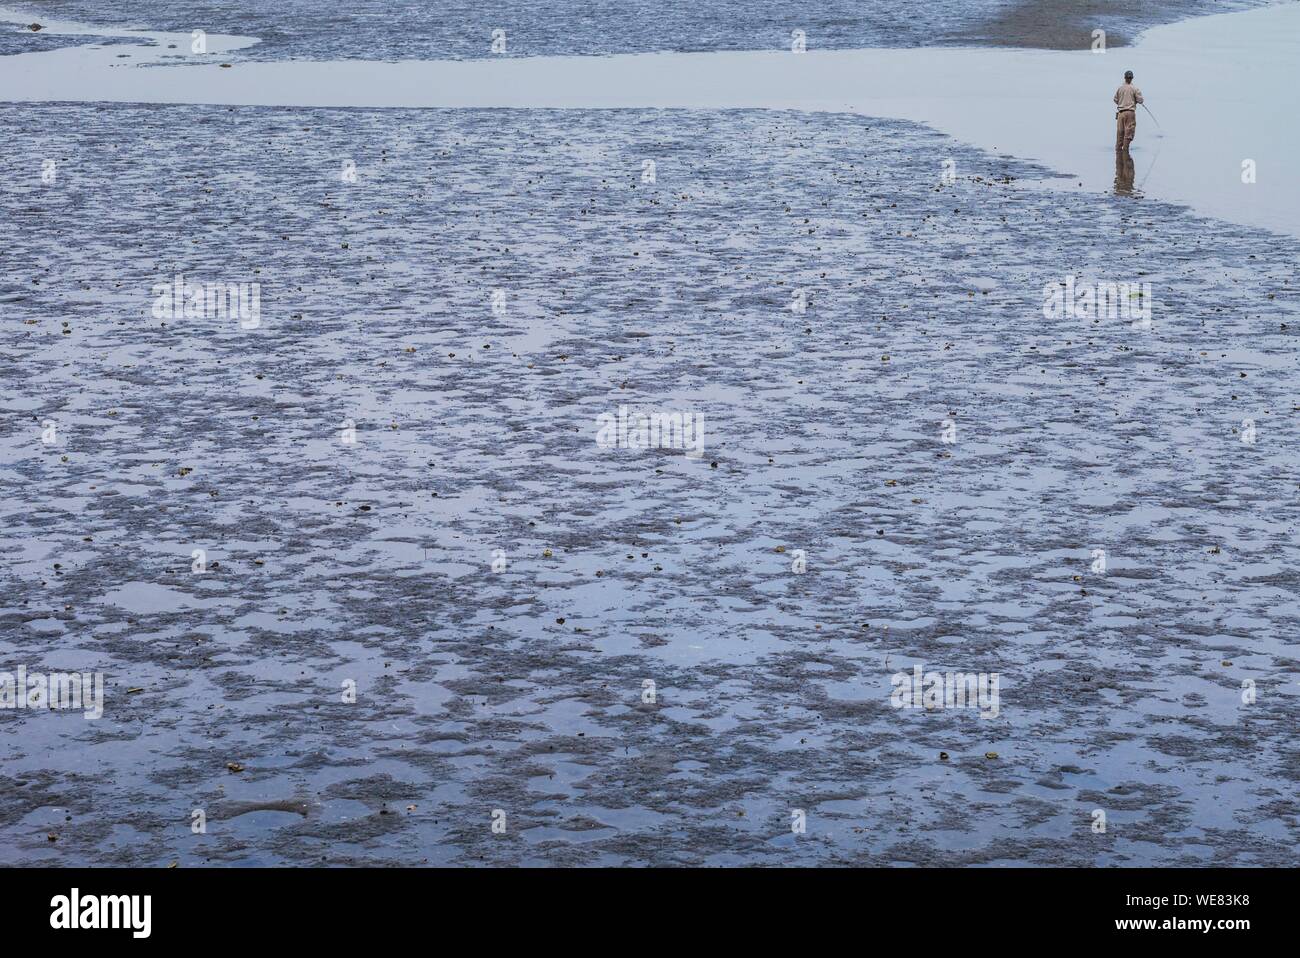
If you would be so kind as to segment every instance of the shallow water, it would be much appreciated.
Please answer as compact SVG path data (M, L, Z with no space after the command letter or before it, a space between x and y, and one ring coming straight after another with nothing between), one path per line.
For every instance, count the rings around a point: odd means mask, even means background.
M1289 112L1295 62L1300 62L1300 4L1292 3L1152 28L1134 48L1108 52L1041 52L980 49L899 49L858 51L673 53L619 56L370 63L357 61L236 63L229 68L187 62L188 34L156 35L152 46L69 49L0 59L0 96L8 99L306 106L783 109L843 112L924 122L985 150L1042 162L1068 180L1070 188L1106 193L1123 180L1127 190L1183 204L1218 218L1300 237L1300 192L1289 172L1300 147L1300 126L1277 120ZM1152 109L1158 107L1159 128L1142 113L1134 169L1124 179L1115 165L1112 93L1126 65L1135 68ZM209 36L210 59L257 47L253 37ZM944 156L918 158L918 177L940 176Z

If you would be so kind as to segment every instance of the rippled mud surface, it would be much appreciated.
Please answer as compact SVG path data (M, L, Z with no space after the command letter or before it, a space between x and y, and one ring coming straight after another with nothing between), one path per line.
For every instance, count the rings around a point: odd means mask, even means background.
M794 29L804 31L809 49L925 46L956 43L1088 49L1094 29L1106 29L1108 46L1124 45L1145 26L1258 5L1267 0L1149 0L1137 6L1128 0L945 0L901 5L894 0L822 0L813 6L801 0L639 0L631 3L612 0L425 0L394 5L386 0L350 0L346 3L323 3L319 0L241 0L237 9L219 9L197 0L136 0L127 6L113 0L48 0L40 6L43 16L110 26L257 36L262 43L230 55L238 59L459 59L491 56L494 29L505 31L505 56L584 55L637 52L784 49L790 46Z
M100 45L107 46L123 42L115 39L90 36L76 36L55 34L19 29L14 25L0 22L0 56L33 52L42 52L71 46L92 45Z
M1299 832L1296 315L1298 245L1137 199L1021 188L1036 171L906 123L780 113L371 111L0 107L10 175L0 185L7 240L0 257L0 669L103 671L105 714L0 709L0 862L28 864L1296 864ZM623 405L703 414L705 454L598 447L596 418ZM1044 285L1065 279L1152 283L1151 329L1121 319L1043 318ZM1000 712L891 708L891 674L926 669L1000 674ZM260 321L155 318L153 286L180 272L192 281L260 282Z
M1071 50L1092 48L1094 30L1104 30L1106 48L1128 45L1146 27L1191 17L1225 13L1270 4L1276 0L1146 0L1139 4L1124 0L1015 0L985 8L978 21L955 29L948 39L971 44Z

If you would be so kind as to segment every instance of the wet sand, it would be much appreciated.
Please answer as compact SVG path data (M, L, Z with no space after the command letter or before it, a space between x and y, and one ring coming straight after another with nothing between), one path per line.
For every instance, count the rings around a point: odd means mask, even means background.
M12 228L0 287L0 476L0 665L104 670L108 689L103 720L56 712L0 712L7 773L0 781L0 861L24 864L1297 864L1297 593L1296 243L1133 198L1017 189L1049 171L966 147L914 123L797 112L370 110L0 105L0 135L19 171L0 185L0 209ZM595 418L623 403L704 413L707 455L599 448ZM179 271L194 279L262 282L261 326L151 317L152 286ZM1151 329L1114 319L1044 319L1042 289L1063 277L1150 281L1155 299ZM1001 712L893 710L890 675L914 666L1001 674ZM1131 251L1132 272L1113 276L1116 243ZM54 189L36 173L48 156L60 162ZM207 549L209 572L191 572L192 549ZM791 810L807 812L807 835L791 834ZM41 444L44 421L59 423L59 443ZM807 290L808 312L790 311L794 288ZM207 833L191 832L193 810L207 810Z
M1129 46L1144 28L1190 18L1251 8L1255 3L1218 0L1146 0L1139 4L1127 0L1018 0L989 13L974 26L953 31L949 39L962 43L1009 47L1061 50L1086 50L1093 44L1093 30L1104 30L1107 47Z
M1106 29L1110 46L1123 46L1144 28L1186 18L1258 6L1267 0L1144 0L1140 3L1099 0L935 0L901 6L894 0L714 0L705 2L630 0L620 3L581 3L565 0L541 4L527 0L431 0L393 4L384 0L357 0L333 4L316 0L243 0L236 6L218 6L198 0L137 0L127 6L110 0L48 0L37 9L22 6L21 24L64 19L115 27L150 28L189 35L190 30L258 36L263 42L237 56L257 60L339 60L475 59L491 57L492 30L505 30L508 57L583 56L670 51L687 52L789 49L792 31L802 29L810 50L980 45L1082 50L1091 46L1093 29ZM49 43L18 35L11 42Z

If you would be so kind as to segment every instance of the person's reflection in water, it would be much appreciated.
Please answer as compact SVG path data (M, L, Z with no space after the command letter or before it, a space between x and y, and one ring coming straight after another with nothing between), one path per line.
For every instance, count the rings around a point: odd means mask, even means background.
M1135 196L1134 186L1135 165L1129 149L1117 149L1115 153L1115 175L1114 190L1117 195Z

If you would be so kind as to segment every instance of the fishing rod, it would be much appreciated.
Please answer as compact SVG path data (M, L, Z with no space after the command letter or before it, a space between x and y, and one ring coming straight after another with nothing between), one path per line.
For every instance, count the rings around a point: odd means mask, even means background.
M1145 103L1141 103L1146 111L1147 111L1153 122L1155 122L1158 129L1162 129L1160 125Z
M1153 170L1163 145L1163 138L1157 138L1157 146L1148 169L1142 180L1135 189L1140 194L1146 181L1150 176Z

